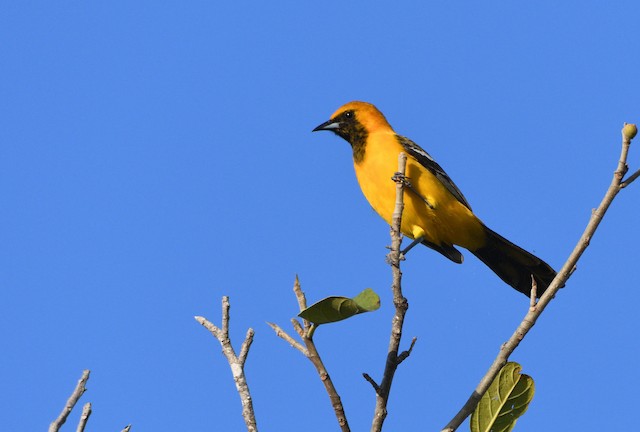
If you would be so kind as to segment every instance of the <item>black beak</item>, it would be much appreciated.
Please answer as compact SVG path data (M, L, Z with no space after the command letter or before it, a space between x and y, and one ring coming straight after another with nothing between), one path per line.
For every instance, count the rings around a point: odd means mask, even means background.
M321 124L312 130L312 132L326 130L330 131L334 131L340 128L340 122L333 120L329 120Z

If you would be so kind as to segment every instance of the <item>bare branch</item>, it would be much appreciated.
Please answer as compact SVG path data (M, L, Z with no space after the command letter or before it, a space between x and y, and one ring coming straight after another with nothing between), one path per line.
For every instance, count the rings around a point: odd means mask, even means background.
M83 407L78 426L77 428L77 432L84 432L87 422L90 416L92 411L91 408L91 403L86 403Z
M379 390L379 386L368 373L363 373L363 375L364 379L370 383L376 392L380 391Z
M404 359L408 357L415 342L413 341L410 349L398 357L405 314L408 308L408 300L402 295L401 283L402 273L400 269L401 256L402 254L400 248L402 240L401 227L402 214L404 207L403 199L404 189L407 185L405 175L407 155L400 152L399 159L399 169L393 179L396 183L396 199L394 211L392 217L391 234L392 244L387 259L392 268L393 279L392 284L393 300L395 308L395 313L392 321L390 341L382 380L376 391L376 403L371 431L376 432L381 431L387 412L387 405L392 383L397 367Z
M638 170L621 183L620 187L623 188L627 187L630 184L640 176L640 169L638 169Z
M303 340L308 351L308 357L316 369L328 395L338 422L342 432L351 432L348 423L340 397L326 369L311 337L304 336Z
M301 311L307 308L306 296L305 295L301 288L298 275L296 275L293 289L299 304L300 311Z
M298 342L281 328L276 323L266 323L275 331L277 336L281 338L287 342L293 347L302 353L306 357L310 356L308 352L303 345ZM293 318L292 321L296 321Z
M302 291L298 276L296 274L293 290L298 302L299 310L302 311L307 308L307 304L306 297L303 291ZM311 323L308 321L303 319L303 326L307 333L308 333L311 327Z
M635 124L629 124L625 123L622 130L623 139L620 160L617 172L620 172L620 189L625 188L640 176L640 168L625 180L622 182L622 178L628 171L628 167L626 163L627 157L631 142L637 133L637 128Z
M417 342L417 338L413 336L409 349L404 351L399 355L397 360L399 364L403 362L406 358L408 358L412 351L416 342Z
M291 321L293 327L296 332L300 337L304 337L305 336L307 332L302 328L302 326L298 320L294 318L292 318Z
M577 262L588 246L603 217L615 197L623 189L622 180L628 169L626 161L631 140L635 134L626 133L629 125L625 124L623 131L622 149L619 162L610 185L598 208L593 211L586 228L569 257L557 275L535 306L530 309L508 341L502 345L498 354L489 369L463 407L445 427L442 432L454 432L474 410L482 396L487 390L512 353L535 324L538 318L552 299L569 278L575 269Z
M309 359L316 369L328 395L339 425L342 432L351 432L348 423L340 397L324 365L313 340L313 334L316 327L310 321L303 319L304 330L298 320L292 317L291 321L294 328L301 338L305 346L303 346L283 330L277 324L271 323L267 323L276 333L276 335L286 341ZM300 311L307 309L306 297L301 288L298 276L296 276L293 289L297 299Z
M249 328L246 335L245 339L241 347L240 356L239 354L239 359L240 365L244 367L249 350L253 341L253 338L255 333L253 329Z
M230 318L229 314L230 308L229 297L227 296L223 296L222 301L222 331L226 338L228 338L229 332L229 318Z
M531 275L531 284L530 301L530 310L532 310L535 308L537 301L536 303L537 295L537 283L533 275Z
M66 422L68 416L71 412L80 398L86 390L86 382L89 380L90 370L84 370L82 375L77 384L73 392L69 398L58 418L51 423L49 427L49 432L55 432L59 431L60 427Z
M236 356L229 337L229 316L230 304L228 295L222 298L222 329L219 328L205 318L197 315L195 319L212 333L221 344L223 353L227 359L231 369L237 391L240 397L242 405L242 413L248 432L258 432L251 396L244 372L244 367L254 335L254 331L250 328L242 345L241 349L240 356Z
M201 316L196 316L193 318L210 331L213 335L216 339L223 338L223 332L216 326L205 318Z

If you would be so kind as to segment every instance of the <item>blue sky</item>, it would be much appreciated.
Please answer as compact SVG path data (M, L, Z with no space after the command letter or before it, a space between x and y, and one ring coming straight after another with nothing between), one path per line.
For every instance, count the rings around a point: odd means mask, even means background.
M353 430L369 430L375 395L360 373L381 377L391 319L390 270L384 261L389 229L367 204L356 183L348 144L329 134L310 133L339 106L353 99L375 102L398 132L421 144L444 166L485 224L559 268L569 254L609 183L619 155L622 123L640 121L638 2L526 3L416 2L392 5L372 2L270 2L26 2L5 2L0 8L0 335L4 347L0 362L1 423L6 430L41 431L56 417L84 368L93 371L83 400L94 403L88 431L114 431L131 422L134 431L243 431L239 400L217 341L192 318L200 314L219 324L221 295L232 297L232 337L238 347L249 325L257 331L246 369L261 430L337 430L331 407L310 363L273 333L264 322L273 321L287 329L297 306L291 290L297 273L310 302L331 295L353 295L370 286L383 298L381 310L317 330L316 341L342 398ZM640 272L637 266L639 183L620 193L575 273L513 356L536 381L536 395L517 431L627 429L636 422L638 313ZM526 299L503 283L468 252L463 266L452 264L426 248L416 248L404 265L404 291L410 302L404 346L416 335L418 344L395 378L386 430L440 430L464 402L529 307ZM640 150L634 144L629 159L632 170L640 167Z

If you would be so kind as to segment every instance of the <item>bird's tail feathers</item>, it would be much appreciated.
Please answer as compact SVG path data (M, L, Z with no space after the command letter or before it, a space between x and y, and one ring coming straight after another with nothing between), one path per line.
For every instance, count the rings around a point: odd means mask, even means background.
M483 262L505 282L523 294L530 296L532 287L531 276L535 278L537 289L537 297L541 296L556 276L556 272L544 261L509 241L485 226L486 242L484 246L471 252Z

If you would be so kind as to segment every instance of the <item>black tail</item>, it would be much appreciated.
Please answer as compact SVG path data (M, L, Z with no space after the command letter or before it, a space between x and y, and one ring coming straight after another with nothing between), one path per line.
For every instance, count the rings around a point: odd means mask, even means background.
M528 296L531 296L531 274L535 278L537 286L537 297L541 296L555 277L556 273L547 263L504 238L485 226L487 240L485 246L471 252L483 262L505 282L520 292Z

